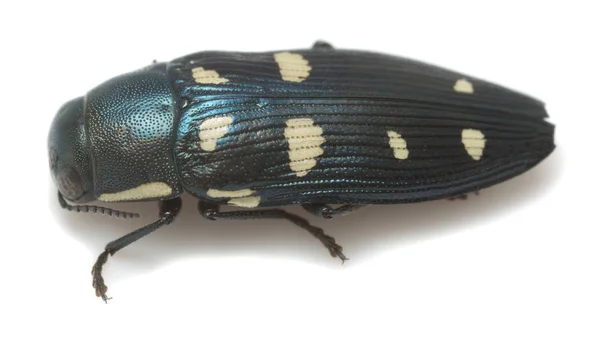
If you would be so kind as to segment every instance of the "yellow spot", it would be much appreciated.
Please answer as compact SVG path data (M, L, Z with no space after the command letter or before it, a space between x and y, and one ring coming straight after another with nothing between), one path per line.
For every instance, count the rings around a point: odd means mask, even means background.
M309 75L312 68L307 60L301 55L297 53L284 52L274 53L274 58L278 65L283 80L293 82L301 82L305 80Z
M152 183L143 184L135 188L115 193L105 193L100 195L99 200L106 202L129 201L139 200L143 200L153 198L165 197L172 194L172 188L165 183L161 182L154 182Z
M192 75L194 79L197 83L208 84L216 84L225 83L229 81L229 80L220 76L216 71L212 70L206 70L202 67L197 67L192 69Z
M215 198L233 198L244 197L252 195L255 192L249 189L245 189L233 191L225 191L211 188L207 191L207 195L210 197Z
M206 192L208 196L214 198L233 198L228 201L228 204L236 206L250 208L257 207L260 202L260 197L251 195L255 193L254 191L249 189L245 189L233 191L226 191L215 189L210 189Z
M468 154L475 160L480 160L483 154L486 142L484 135L480 130L472 129L463 129L462 134L462 141Z
M203 151L214 151L216 148L217 140L222 137L227 133L229 126L233 121L232 117L226 116L228 117L219 117L209 118L203 121L200 126L199 131L200 145Z
M228 202L228 204L236 206L248 208L252 208L257 207L260 203L260 197L256 196L248 196L250 197L245 197L230 199Z
M300 177L307 175L309 170L317 165L316 158L324 153L323 149L319 146L326 141L322 136L322 128L314 125L314 120L307 118L302 118L298 119L290 119L286 121L286 127L284 133L289 145L289 149L288 153L290 161L290 168Z
M471 94L474 93L474 89L472 83L465 79L460 79L458 80L457 80L454 86L454 90L457 92L467 93Z
M395 158L403 160L408 158L409 151L407 149L407 145L406 141L402 138L400 134L393 131L389 131L387 132L389 139L389 145L393 150Z

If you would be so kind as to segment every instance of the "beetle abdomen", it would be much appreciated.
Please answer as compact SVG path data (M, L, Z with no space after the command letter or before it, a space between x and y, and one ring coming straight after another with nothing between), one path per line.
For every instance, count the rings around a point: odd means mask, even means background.
M169 72L179 93L189 103L182 112L175 152L184 187L193 194L205 199L247 207L313 202L332 203L390 203L423 201L462 194L486 187L523 173L546 157L553 149L553 126L543 120L546 115L543 105L538 101L514 92L446 70L404 59L359 52L306 51L248 54L206 53L183 58L170 65Z

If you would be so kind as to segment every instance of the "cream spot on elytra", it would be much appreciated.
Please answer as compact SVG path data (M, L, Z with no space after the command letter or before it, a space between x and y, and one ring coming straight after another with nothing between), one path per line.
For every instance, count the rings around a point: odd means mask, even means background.
M154 198L164 197L168 196L172 194L172 188L165 183L161 182L154 182L152 183L143 184L137 187L119 192L113 193L104 193L100 195L99 200L101 201L108 202L129 201L142 200Z
M227 116L225 117L219 117L209 118L203 121L200 126L199 129L200 147L205 151L214 151L216 148L217 140L223 137L227 133L229 126L233 121L232 117Z
M480 160L482 156L485 147L486 141L484 134L479 130L473 129L463 129L462 134L462 142L466 150L471 157L475 160Z
M407 144L405 140L401 136L399 133L392 131L387 132L389 139L389 145L393 150L395 158L402 160L407 159L409 152L407 148Z
M260 197L256 196L247 196L249 197L234 198L229 200L227 204L237 206L239 207L252 208L259 206L260 202Z
M207 192L207 196L214 198L233 198L228 201L228 204L236 206L250 208L257 207L260 202L260 196L250 196L255 193L253 190L248 189L244 189L232 191L227 191L215 189L210 188Z
M274 58L277 63L279 67L280 73L283 80L293 82L301 82L305 80L310 74L312 68L307 60L300 54L296 53L284 52L274 53Z
M207 192L208 197L217 198L231 198L244 197L252 195L255 191L248 189L244 189L232 191L227 191L215 189L210 188Z
M454 90L457 92L473 94L474 92L473 84L467 80L465 79L460 79L458 80L457 80L454 86Z
M219 84L228 82L229 80L220 76L216 71L212 70L206 70L202 67L197 67L192 69L192 75L194 79L197 83L208 84Z
M299 119L290 119L286 121L286 126L284 134L288 142L289 147L288 154L290 162L290 168L300 177L307 175L309 170L317 165L316 158L324 153L323 149L319 146L326 141L322 136L323 131L321 127L314 125L314 120L307 118L301 118Z

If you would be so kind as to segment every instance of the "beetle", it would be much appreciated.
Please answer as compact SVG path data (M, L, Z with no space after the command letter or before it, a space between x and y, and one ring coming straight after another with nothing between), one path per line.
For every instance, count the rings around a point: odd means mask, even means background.
M532 97L468 75L407 58L366 51L337 49L325 42L317 41L311 48L265 52L236 52L204 51L166 62L157 62L111 79L63 105L52 122L48 139L50 171L57 188L60 206L71 211L105 213L127 218L138 215L109 208L84 204L93 201L114 202L155 200L159 202L159 218L154 222L109 243L93 265L92 280L96 295L107 301L107 288L102 277L102 268L110 255L175 220L181 207L181 196L185 191L198 199L198 211L207 219L285 219L306 230L323 243L333 257L347 260L336 240L297 215L289 213L279 207L298 204L310 213L325 218L347 214L365 205L413 203L458 197L505 181L531 169L554 151L554 125L549 122L544 103ZM239 210L226 212L220 211L222 205L238 206Z

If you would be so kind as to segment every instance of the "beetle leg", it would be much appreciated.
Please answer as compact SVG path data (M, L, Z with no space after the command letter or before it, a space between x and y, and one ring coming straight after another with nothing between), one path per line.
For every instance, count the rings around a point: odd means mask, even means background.
M331 44L325 41L319 40L313 44L312 49L323 50L333 50L334 48Z
M220 212L218 205L201 201L199 201L198 206L199 211L204 217L210 220L226 219L231 220L264 219L285 219L306 230L323 243L333 257L339 257L344 262L349 259L342 253L343 248L335 242L334 238L324 233L322 229L314 226L304 219L296 215L287 212L281 209L269 209L226 212Z
M181 198L176 198L171 200L159 201L159 219L152 223L136 230L107 244L104 251L99 256L92 269L93 283L97 296L102 298L105 302L109 299L106 294L107 287L102 276L102 267L107 261L109 253L112 256L118 251L147 235L155 231L161 227L170 224L175 219L181 208Z
M313 215L324 218L329 219L333 218L335 216L341 216L346 215L364 206L365 205L343 205L339 207L334 208L326 204L313 203L309 204L302 204L302 207Z
M462 194L460 195L448 198L448 200L452 201L459 200L467 200L469 196L469 194ZM473 192L474 195L479 195L479 191L474 191L476 192Z

